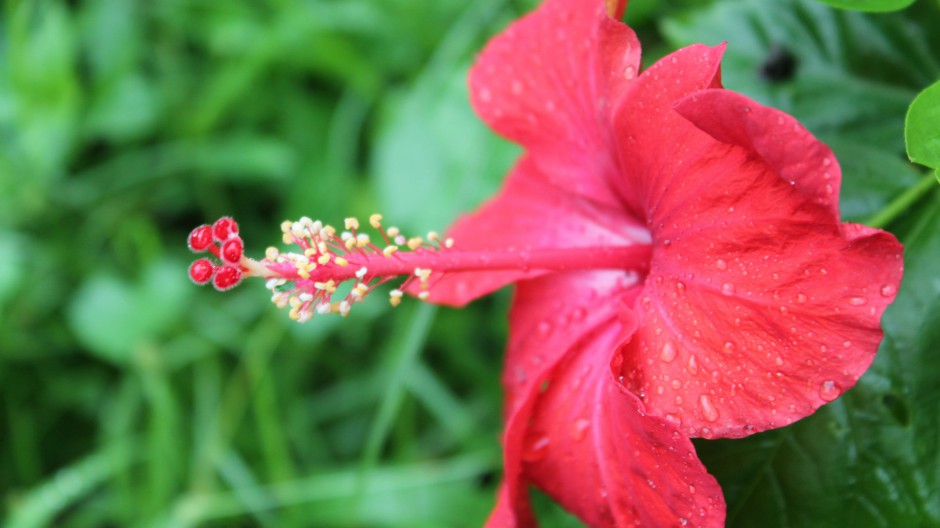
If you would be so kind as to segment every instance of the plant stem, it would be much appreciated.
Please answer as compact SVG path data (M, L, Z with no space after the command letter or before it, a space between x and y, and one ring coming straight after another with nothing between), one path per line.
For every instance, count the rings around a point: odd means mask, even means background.
M879 228L884 228L891 224L900 214L904 212L913 204L937 186L936 179L931 175L927 175L914 185L898 196L880 211L863 223L869 226Z

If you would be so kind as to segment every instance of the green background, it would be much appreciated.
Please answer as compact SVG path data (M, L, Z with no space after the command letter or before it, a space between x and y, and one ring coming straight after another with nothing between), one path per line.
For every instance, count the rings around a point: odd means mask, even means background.
M500 370L509 292L505 290L457 311L408 301L394 311L379 297L356 307L349 318L323 317L299 326L273 307L260 283L250 282L224 295L188 282L185 238L191 228L227 214L237 217L250 255L279 241L279 221L304 215L338 224L344 216L380 213L412 234L442 228L495 191L519 149L493 136L467 104L466 69L487 39L536 3L530 0L163 0L7 1L0 14L0 514L9 527L62 526L464 527L481 525L491 507L500 469ZM626 16L644 41L644 64L691 42L729 43L722 74L726 86L794 114L837 152L844 170L842 209L846 218L890 229L906 244L906 275L897 301L885 315L886 340L871 371L842 398L794 426L735 441L696 441L699 453L726 493L730 526L940 526L940 194L928 170L905 159L904 115L917 94L940 76L940 3L922 0L898 13L875 14L836 10L810 0L635 1ZM936 168L936 89L908 130L913 159ZM537 494L544 526L578 526L578 522Z

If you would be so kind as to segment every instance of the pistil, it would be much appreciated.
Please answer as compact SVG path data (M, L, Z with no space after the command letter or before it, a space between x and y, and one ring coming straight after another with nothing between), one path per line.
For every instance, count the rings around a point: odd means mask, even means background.
M649 270L651 250L650 245L598 246L545 248L509 248L493 250L463 250L452 239L443 239L433 231L426 236L406 238L397 227L383 228L381 215L370 216L369 223L380 236L382 243L376 244L369 235L360 231L360 224L356 218L346 218L342 233L329 225L305 217L296 222L285 221L281 226L284 242L298 247L297 252L282 252L272 246L267 249L264 260L254 260L242 254L243 245L234 222L226 217L212 226L198 227L190 236L190 247L195 251L209 251L224 262L216 267L206 259L199 259L189 273L198 284L206 283L211 279L218 289L229 289L245 277L255 276L267 279L266 286L272 293L272 301L279 307L290 307L290 318L303 322L317 314L336 313L347 315L354 303L362 301L376 287L395 278L404 277L403 282L389 293L389 302L397 307L406 291L423 300L428 298L435 282L448 273L490 271L552 272L601 269L628 270L644 274Z

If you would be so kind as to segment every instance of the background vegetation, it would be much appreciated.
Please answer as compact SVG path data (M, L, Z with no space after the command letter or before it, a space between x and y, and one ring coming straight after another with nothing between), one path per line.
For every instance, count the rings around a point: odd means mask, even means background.
M165 0L5 1L0 22L0 512L7 526L219 526L479 527L492 505L500 464L500 368L509 292L504 291L458 312L407 301L394 312L378 298L357 307L347 321L327 316L299 326L273 307L259 284L249 283L223 295L187 281L185 236L194 226L228 214L238 218L250 254L278 241L280 220L306 215L329 221L381 211L389 221L417 232L441 228L494 191L518 150L489 133L467 104L465 74L475 52L510 20L533 7L534 0ZM926 526L940 524L940 275L940 197L932 177L904 157L904 115L914 96L940 76L940 3L923 0L899 13L877 14L838 11L810 0L632 1L627 15L645 44L645 62L690 42L729 43L723 72L726 86L793 113L837 151L845 171L842 205L846 218L889 228L905 242L907 275L897 302L884 318L888 336L873 369L846 396L795 426L738 441L697 442L700 454L725 489L731 526ZM579 525L543 498L537 497L546 527Z

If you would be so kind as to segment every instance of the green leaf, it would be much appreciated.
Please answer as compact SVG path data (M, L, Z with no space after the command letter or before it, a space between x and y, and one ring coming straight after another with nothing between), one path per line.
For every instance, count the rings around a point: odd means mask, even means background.
M915 98L908 111L905 123L905 139L908 155L912 161L936 169L940 169L940 81L923 91Z
M168 329L171 324L185 312L186 301L193 288L186 278L186 268L182 263L166 261L152 265L145 272L138 284L130 284L113 276L100 274L89 279L76 293L69 308L68 314L71 327L82 343L92 352L104 359L120 363L128 360L138 345L146 340L156 338Z
M879 12L894 11L902 9L912 4L915 0L818 0L823 3L838 8L871 12Z
M460 213L470 211L497 189L513 159L519 152L518 148L493 134L472 111L468 99L465 68L457 68L446 75L424 80L408 91L391 100L389 115L377 138L374 170L381 209L389 220L414 230L443 229Z

